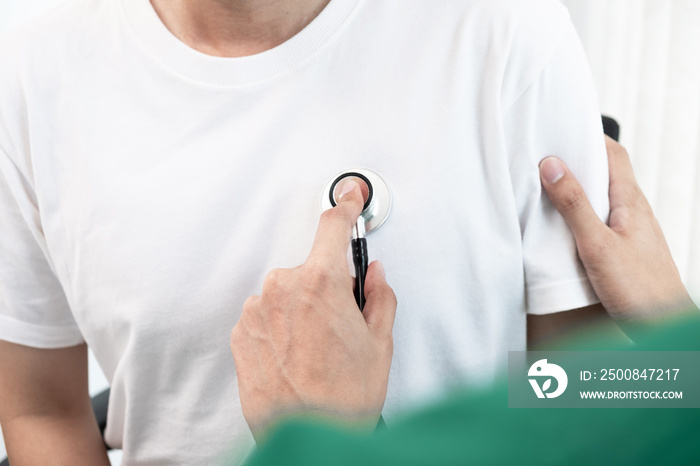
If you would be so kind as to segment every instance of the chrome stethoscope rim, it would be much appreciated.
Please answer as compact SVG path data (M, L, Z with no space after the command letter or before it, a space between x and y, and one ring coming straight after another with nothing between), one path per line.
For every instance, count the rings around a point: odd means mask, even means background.
M375 230L385 223L391 210L392 200L388 185L384 179L375 172L366 168L351 168L338 173L327 182L323 189L321 197L321 204L322 212L331 208L335 205L333 197L333 192L335 187L340 180L349 176L356 176L367 183L369 191L368 199L361 214L365 225L365 232L369 232Z

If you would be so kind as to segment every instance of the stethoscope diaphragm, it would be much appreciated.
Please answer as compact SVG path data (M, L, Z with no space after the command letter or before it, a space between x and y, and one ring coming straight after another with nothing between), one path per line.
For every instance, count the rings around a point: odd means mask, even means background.
M361 216L364 221L364 229L366 233L377 229L385 222L389 215L391 208L392 200L388 185L384 179L373 171L365 168L355 168L346 170L337 174L328 181L323 189L321 198L322 210L324 211L333 207L336 205L335 194L336 188L343 179L350 177L356 177L367 185L368 191L367 199L364 206Z

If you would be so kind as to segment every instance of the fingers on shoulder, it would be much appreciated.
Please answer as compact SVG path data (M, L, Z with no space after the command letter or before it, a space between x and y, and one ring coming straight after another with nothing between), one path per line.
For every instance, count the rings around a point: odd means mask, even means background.
M598 271L600 267L606 266L615 261L619 258L620 247L617 243L618 239L617 234L612 230L607 228L599 230L594 238L584 238L583 240L577 239L577 247L579 255L586 269L590 271Z
M563 175L554 183L548 183L543 180L543 185L553 205L564 219L576 238L578 244L594 241L607 228L606 224L600 219L590 203L584 190L568 167L564 167Z
M628 153L624 146L623 146L618 142L606 135L605 137L605 141L607 152L609 157L613 157L618 160L624 161L625 160L629 162L630 158Z
M575 235L580 234L584 234L589 235L596 234L598 229L604 225L594 210L583 188L576 179L571 172L567 170L565 176L556 184L549 187L548 192L550 199L555 207L563 217Z
M588 212L592 208L585 192L582 187L571 173L567 173L557 186L554 188L557 195L552 201L560 212L565 212L572 216L579 216Z
M630 217L634 218L638 216L642 218L649 218L654 216L650 205L635 177L631 159L626 149L620 144L606 136L606 146L609 160L610 180L610 205L612 210L619 211L625 209L630 210Z
M622 182L628 184L632 184L636 185L636 181L630 157L625 147L607 136L606 135L605 140L609 166L611 184L618 182Z

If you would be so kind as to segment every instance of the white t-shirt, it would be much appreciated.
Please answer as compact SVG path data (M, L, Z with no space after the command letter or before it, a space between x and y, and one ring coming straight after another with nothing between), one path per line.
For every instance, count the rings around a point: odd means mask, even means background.
M526 348L525 313L542 314L585 306L597 302L577 257L572 236L541 190L537 162L551 153L561 156L580 179L600 217L607 215L607 165L596 98L583 52L565 9L554 0L333 0L310 25L286 43L258 55L236 59L210 57L188 48L165 29L147 0L73 0L3 41L0 53L0 339L47 349L88 342L112 385L107 442L123 449L125 465L211 464L229 447L244 451L253 442L240 410L229 336L247 296L259 293L268 270L299 265L309 252L318 219L323 185L335 174L350 167L369 167L387 180L394 198L389 221L368 236L370 259L382 259L399 301L395 330L395 353L384 414L390 424L393 414L459 383L491 380L511 351Z

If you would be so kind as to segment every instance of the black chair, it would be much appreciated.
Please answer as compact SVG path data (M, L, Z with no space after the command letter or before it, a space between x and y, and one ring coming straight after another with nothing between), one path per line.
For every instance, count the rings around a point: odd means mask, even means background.
M602 116L603 128L605 134L619 143L620 127L616 120L610 117L604 115Z
M108 388L92 398L91 402L94 414L101 434L104 440L104 433L107 423L107 413L109 401L110 389ZM106 450L112 449L105 443Z

